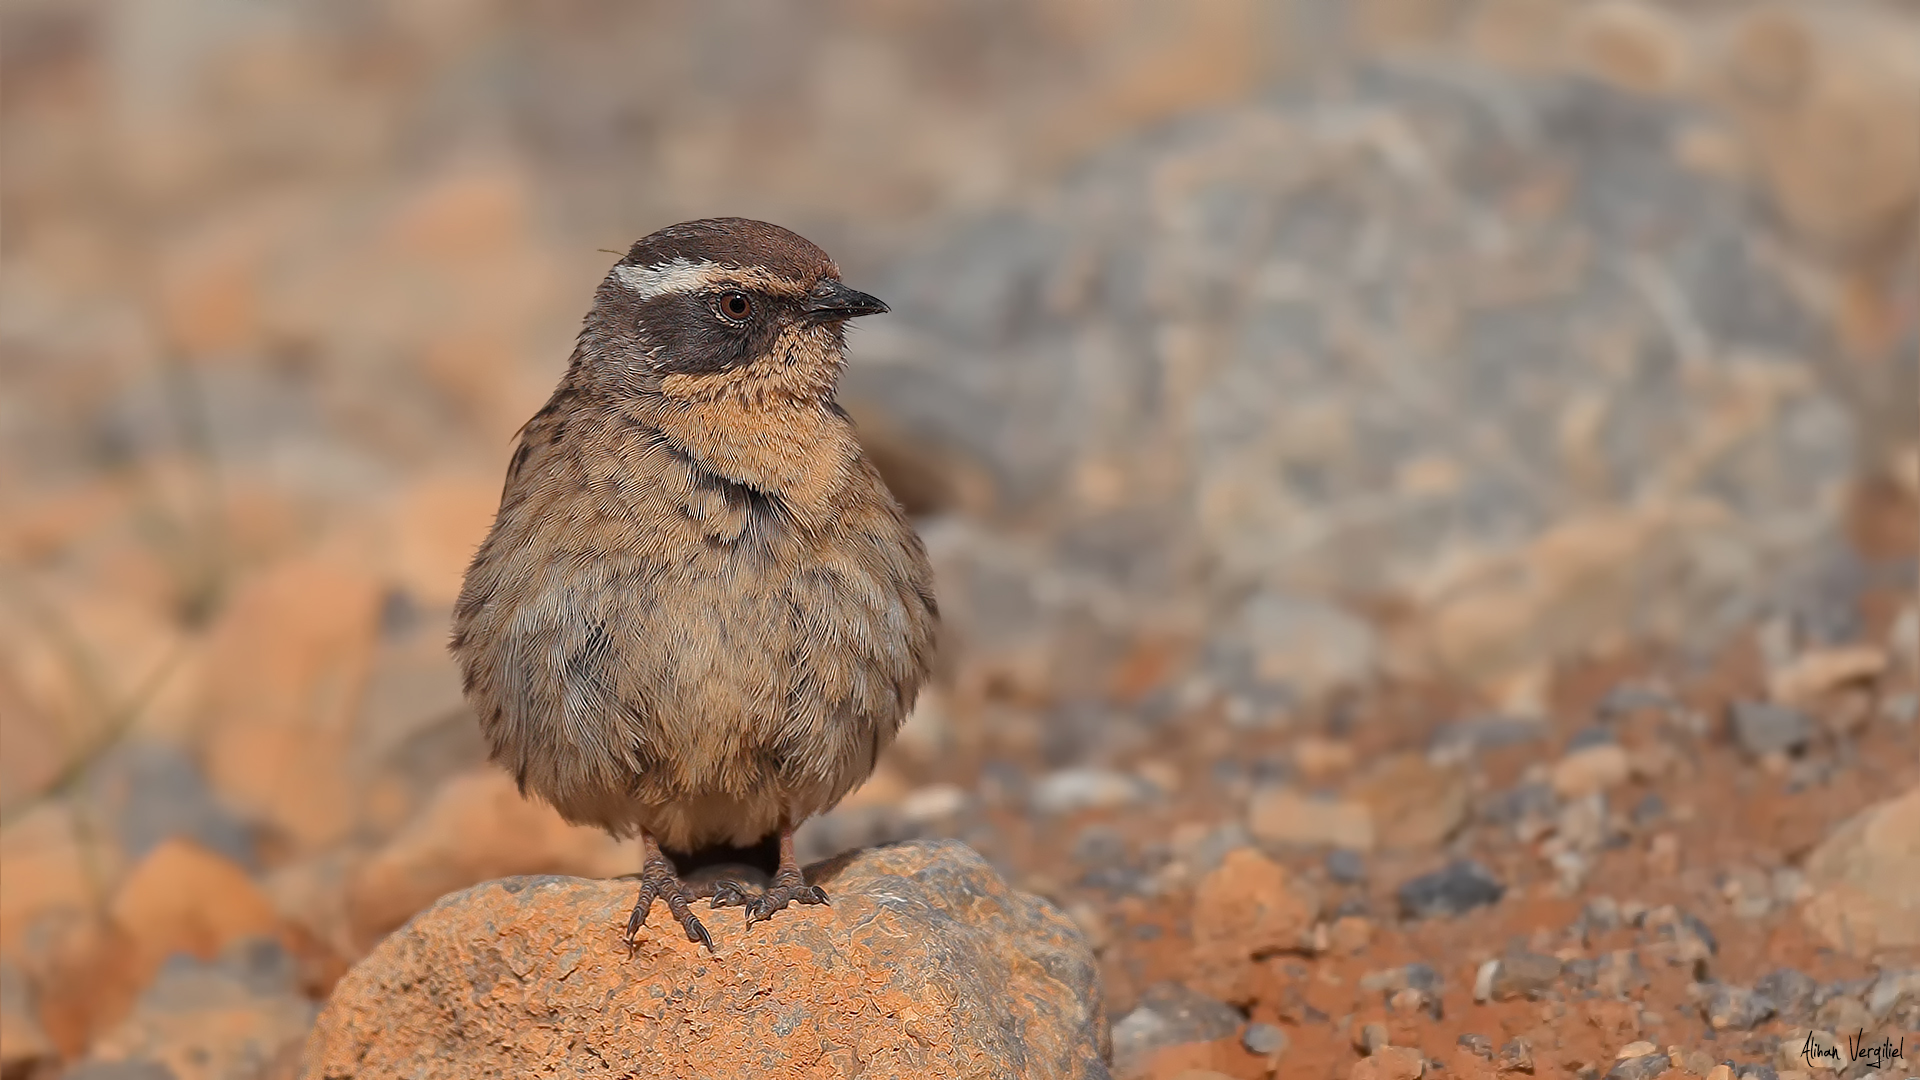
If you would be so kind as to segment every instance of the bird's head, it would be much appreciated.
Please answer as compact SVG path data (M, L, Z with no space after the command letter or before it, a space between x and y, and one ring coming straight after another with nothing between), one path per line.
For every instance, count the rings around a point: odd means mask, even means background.
M575 375L605 386L626 386L693 401L738 398L745 401L824 401L831 398L843 363L844 325L849 318L888 311L884 302L841 283L837 266L820 248L789 230L763 222L739 218L713 218L672 225L636 242L604 279L583 328Z

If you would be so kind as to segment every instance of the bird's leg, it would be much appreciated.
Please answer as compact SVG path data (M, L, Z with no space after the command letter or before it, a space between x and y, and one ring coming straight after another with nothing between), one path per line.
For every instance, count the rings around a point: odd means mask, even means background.
M626 942L630 950L634 948L638 929L644 924L655 899L664 899L672 916L680 922L689 940L700 943L711 953L714 948L709 933L691 909L691 900L711 893L698 889L689 889L680 879L674 866L664 856L651 835L642 832L644 855L643 867L639 875L641 886L640 893L627 924Z
M826 904L829 898L818 886L808 885L795 856L792 825L783 824L780 833L778 868L768 889L746 905L747 923L765 920L794 901L805 904Z

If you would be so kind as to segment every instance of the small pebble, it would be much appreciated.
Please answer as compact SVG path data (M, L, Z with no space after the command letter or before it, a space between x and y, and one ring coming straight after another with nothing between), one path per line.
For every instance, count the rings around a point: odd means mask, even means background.
M1517 1037L1511 1039L1501 1047L1496 1063L1499 1071L1533 1073L1535 1068L1531 1045L1525 1038Z
M1396 895L1403 917L1418 919L1457 915L1478 907L1497 903L1505 893L1505 886L1484 866L1474 860L1458 860L1440 870L1409 880L1398 889Z
M1763 702L1734 702L1729 709L1729 723L1735 739L1744 751L1754 758L1801 749L1811 742L1816 729L1812 719L1799 709Z
M1493 1043L1490 1039L1482 1035L1471 1033L1466 1033L1458 1037L1457 1044L1479 1057L1488 1060L1492 1059L1494 1051Z
M1389 1035L1387 1027L1382 1023L1370 1022L1361 1026L1354 1034L1354 1046L1364 1055L1370 1056L1389 1044Z
M1666 1053L1656 1052L1620 1058L1605 1075L1610 1080L1652 1080L1669 1069L1672 1063ZM1651 1048L1651 1043L1634 1044Z
M1493 1000L1506 1001L1521 997L1536 998L1545 992L1561 976L1562 962L1553 956L1534 953L1519 953L1500 958L1491 978L1490 992Z
M1709 989L1703 1011L1708 1022L1716 1031L1736 1030L1743 1031L1752 1029L1773 1015L1775 1007L1772 1001L1748 988L1726 984L1715 984Z
M1596 746L1615 745L1616 741L1613 731L1609 727L1596 725L1583 728L1575 733L1569 741L1565 753L1570 755L1580 750Z
M1249 1052L1256 1055L1272 1057L1284 1053L1289 1044L1289 1038L1281 1028L1271 1024L1256 1022L1249 1025L1242 1034L1242 1045Z
M1483 1003L1491 999L1493 988L1493 981L1499 967L1499 961L1495 959L1483 962L1477 970L1473 988L1473 997L1476 1002Z
M1042 814L1057 815L1090 809L1110 809L1142 802L1148 793L1147 785L1136 777L1115 771L1088 767L1075 767L1056 771L1044 777L1035 785L1030 797L1032 808Z
M1336 848L1329 851L1325 857L1324 864L1330 879L1339 884L1346 885L1355 885L1364 883L1367 879L1367 871L1364 857L1358 852L1342 848Z
M1781 1018L1791 1023L1800 1023L1812 1017L1818 985L1812 978L1793 968L1778 968L1756 981L1755 990L1770 1001Z
M1882 715L1891 722L1903 726L1912 726L1920 716L1920 695L1910 692L1888 695L1881 704Z

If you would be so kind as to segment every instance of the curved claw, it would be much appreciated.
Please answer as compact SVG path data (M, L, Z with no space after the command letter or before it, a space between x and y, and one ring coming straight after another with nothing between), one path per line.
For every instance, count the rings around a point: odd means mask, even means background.
M710 935L700 920L689 911L681 922L685 930L689 941L696 942L702 945L711 954L715 949Z
M813 904L828 904L828 897L820 887L797 882L776 884L746 906L747 925L770 919L773 914L787 907L790 903Z
M688 940L703 945L710 954L714 949L710 934L691 909L692 894L680 880L670 865L663 861L649 863L642 869L640 894L627 922L625 942L631 956L637 949L637 931L644 925L655 899L665 899L670 912L685 930Z
M732 881L720 881L713 884L709 908L718 908L732 906L744 906L747 902L747 896L742 885Z

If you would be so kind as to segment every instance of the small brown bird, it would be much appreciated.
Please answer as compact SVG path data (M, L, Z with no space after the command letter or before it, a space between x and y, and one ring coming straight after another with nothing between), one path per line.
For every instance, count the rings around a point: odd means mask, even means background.
M808 817L830 808L871 773L926 680L937 616L926 552L835 400L848 319L888 311L880 300L842 284L836 264L818 247L782 227L725 217L677 224L638 241L601 282L558 390L521 430L493 527L471 563L455 613L451 646L495 759L571 822L643 839L642 889L626 930L630 946L655 899L663 899L692 940L713 946L690 901L745 905L749 925L793 903L825 903L824 892L807 884L793 852L793 830ZM778 833L779 865L768 890L751 899L732 881L690 889L662 852L757 843Z

